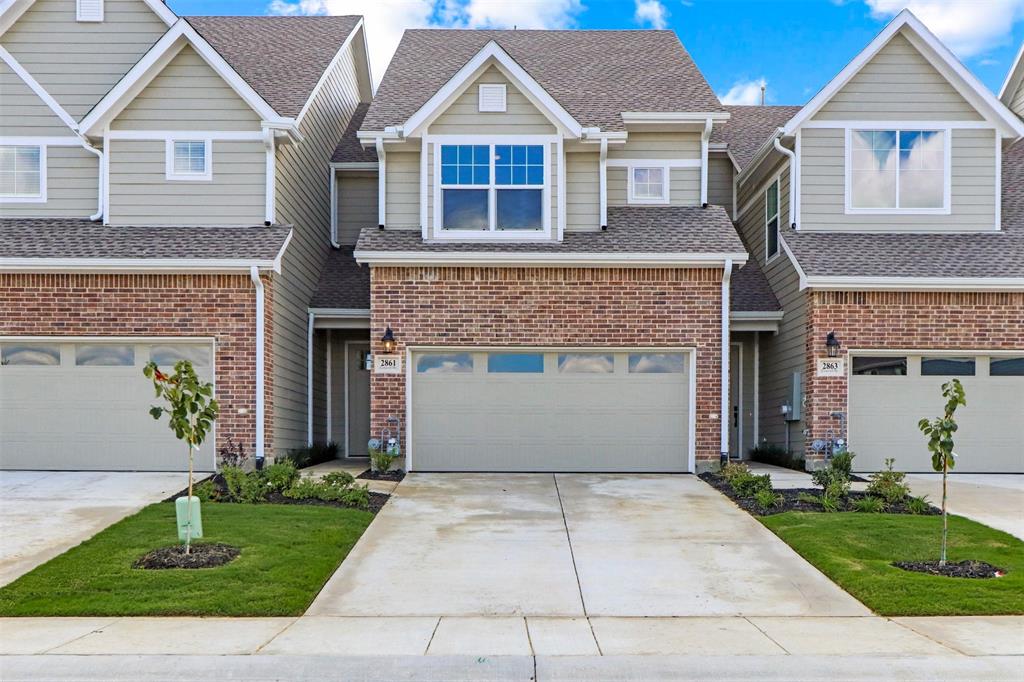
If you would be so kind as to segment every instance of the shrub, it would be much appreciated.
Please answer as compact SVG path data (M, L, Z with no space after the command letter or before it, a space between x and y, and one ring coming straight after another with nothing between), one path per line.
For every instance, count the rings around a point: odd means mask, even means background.
M205 503L215 500L216 496L216 487L211 479L207 479L198 483L194 486L193 493L194 496L200 499L201 503Z
M878 497L871 496L867 496L858 499L853 502L854 511L864 513L880 513L886 510L886 504L884 500Z
M824 512L834 513L839 511L839 500L825 495L824 495L818 500Z
M749 451L750 457L755 461L761 462L799 471L805 471L805 460L801 457L794 455L783 447L777 445L766 443L761 443Z
M386 450L371 448L368 451L371 464L371 470L375 472L384 473L388 472L396 456L389 454Z
M768 474L758 475L748 473L734 477L730 484L736 495L742 498L752 498L760 492L765 491L771 492L772 488L770 476Z
M293 462L296 468L300 469L304 468L335 459L338 457L338 445L333 441L325 444L319 443L315 443L311 446L293 449L289 450L284 457Z
M355 479L350 473L342 471L338 471L329 473L323 476L321 480L328 485L336 487L347 487L351 486L355 483Z
M236 443L229 436L228 444L218 450L218 462L220 467L235 467L244 468L249 458L242 443Z
M770 490L760 490L755 493L754 500L761 509L767 510L775 507L781 503L783 499L782 495L769 489Z
M274 491L282 492L290 488L299 476L297 469L292 461L286 459L266 467L260 472L255 473L254 475L262 475L266 483L266 487Z
M266 498L267 488L265 481L259 472L248 473L238 467L224 467L221 472L227 489L227 498L228 502L255 504L263 502Z
M333 472L320 479L305 477L299 479L283 494L287 497L295 499L315 499L331 502L339 502L347 506L365 509L369 508L369 489L365 486L356 486L351 475L344 472Z
M927 514L930 510L931 505L926 495L925 496L913 497L908 497L906 500L906 505L909 512L916 515Z
M850 487L850 482L848 476L840 470L829 467L813 472L812 477L814 484L823 488L824 496L840 499L845 498L848 494Z
M821 504L821 499L819 496L804 492L797 493L797 501L805 503L816 504Z
M871 474L869 483L866 490L869 494L882 498L888 505L897 504L905 499L910 493L910 488L904 481L907 474L893 470L894 459L888 457L885 461L886 468L881 471Z
M750 470L747 464L736 462L730 462L721 467L720 474L727 482L731 482L736 477L741 476L750 475Z
M848 480L852 473L852 464L855 454L849 451L843 450L834 453L830 459L829 464L830 468L843 473Z

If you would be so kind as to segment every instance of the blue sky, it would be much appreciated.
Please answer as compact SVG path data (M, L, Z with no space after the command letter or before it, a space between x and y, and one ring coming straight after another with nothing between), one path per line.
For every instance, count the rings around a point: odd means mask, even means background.
M403 28L426 26L552 28L619 28L662 27L675 30L717 94L735 103L754 103L762 80L766 83L769 104L803 104L834 75L904 6L908 6L935 32L990 89L997 92L1024 36L1024 0L265 0L167 0L177 14L365 14L375 77L380 78Z

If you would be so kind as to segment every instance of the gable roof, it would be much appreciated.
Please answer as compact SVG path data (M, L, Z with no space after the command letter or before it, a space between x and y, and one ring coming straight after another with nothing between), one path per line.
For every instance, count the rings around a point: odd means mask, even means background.
M10 28L37 0L0 0L0 35ZM179 18L165 3L164 0L140 0L169 27Z
M598 127L606 131L625 131L621 112L724 112L724 109L674 32L641 30L493 30L417 29L405 31L361 127L367 131L383 131L386 127L401 125L425 104L491 41L496 43L565 110L584 127Z
M726 105L726 109L730 114L729 120L714 124L710 141L714 143L725 143L740 171L747 167L754 159L758 151L770 137L800 110L801 106L736 106Z
M376 163L378 159L375 147L363 147L356 135L363 121L369 107L369 103L360 103L353 113L345 130L332 155L331 163Z
M1024 80L1024 43L1022 43L999 91L999 98L1007 107L1011 106L1014 95L1020 88L1022 80Z

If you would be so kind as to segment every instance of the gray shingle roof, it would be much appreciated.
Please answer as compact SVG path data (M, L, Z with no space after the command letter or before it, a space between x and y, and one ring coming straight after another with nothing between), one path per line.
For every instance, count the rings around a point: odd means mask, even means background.
M802 106L725 106L726 110L730 113L730 119L722 123L716 123L712 130L711 143L726 143L741 172L753 160L756 153L777 128L781 127L800 110Z
M807 276L890 277L963 277L978 278L1001 277L1024 277L1024 142L1019 142L1003 153L1002 198L1002 232L939 234L888 233L876 234L796 231L783 227L783 237Z
M612 131L624 130L621 112L716 112L724 110L705 79L673 31L622 30L476 30L418 29L405 32L363 123L364 130L382 130L385 126L402 124L492 39L497 43L584 127L595 126Z
M730 310L734 312L774 312L782 309L765 276L755 260L751 259L742 266L735 266L730 283Z
M282 116L293 117L298 115L324 72L361 17L357 16L305 16L301 17L231 16L187 16L186 20L232 67L236 72Z
M263 227L199 227L105 226L82 219L0 219L0 258L95 259L195 259L212 260L231 259L272 260L281 252L291 228L287 226Z
M356 135L370 105L365 102L357 106L341 139L334 150L331 161L335 163L372 162L378 162L376 150L372 148L363 148Z
M371 252L469 253L476 252L578 254L584 253L607 254L663 254L740 253L746 252L725 210L717 205L708 208L671 206L649 207L621 207L608 207L608 230L592 232L566 232L561 243L537 242L496 243L492 242L424 242L418 230L380 230L375 227L363 228L356 246L356 251Z
M370 270L368 266L360 266L355 262L352 247L344 247L332 251L329 255L316 290L309 306L313 308L338 308L368 310L370 306Z

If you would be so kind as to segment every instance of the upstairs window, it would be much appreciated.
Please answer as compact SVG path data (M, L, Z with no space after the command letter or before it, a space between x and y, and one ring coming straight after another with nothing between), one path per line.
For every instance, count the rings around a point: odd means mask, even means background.
M212 180L212 143L208 140L167 140L167 161L166 180L207 181Z
M76 0L76 20L80 22L102 22L104 18L104 0Z
M14 202L29 201L37 202L45 200L45 147L33 145L0 145L0 199Z
M546 180L544 145L442 145L440 155L442 229L483 232L520 231L540 231L544 229L543 199Z
M848 169L848 209L854 212L876 212L940 213L948 209L946 197L948 187L945 131L937 130L850 130Z
M770 260L778 255L779 249L779 181L775 180L767 189L765 195L765 238L766 260Z
M629 204L666 204L669 200L667 181L669 171L667 167L631 167L629 171Z

